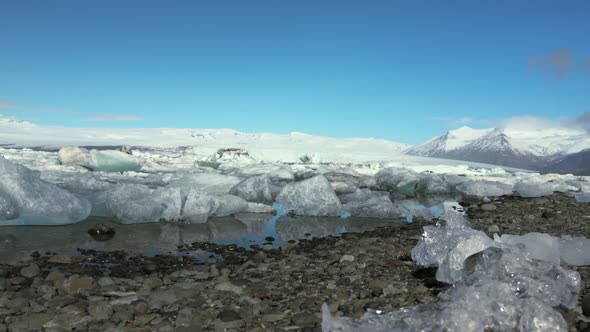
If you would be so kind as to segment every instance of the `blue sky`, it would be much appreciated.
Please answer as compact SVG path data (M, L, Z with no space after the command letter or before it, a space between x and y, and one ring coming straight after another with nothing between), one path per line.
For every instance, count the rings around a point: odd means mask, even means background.
M531 115L545 119L574 118L590 109L590 1L306 1L59 1L4 0L0 2L0 113L41 124L70 126L234 128L241 131L286 133L295 131L341 137L375 137L415 144L457 126L487 127L513 116Z

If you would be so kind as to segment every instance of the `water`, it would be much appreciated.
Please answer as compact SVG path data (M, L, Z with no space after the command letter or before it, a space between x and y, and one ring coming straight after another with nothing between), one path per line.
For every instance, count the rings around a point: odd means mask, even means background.
M308 239L314 237L337 236L349 232L363 232L381 227L399 224L403 220L393 220L362 218L287 216L276 206L278 212L276 216L260 214L240 213L232 217L212 218L205 224L188 224L166 223L134 224L127 225L111 223L107 218L92 217L77 224L57 226L8 226L0 227L0 263L12 264L28 258L32 252L37 251L42 254L48 252L69 255L78 255L77 248L113 251L118 250L149 256L161 254L174 254L189 255L196 258L208 257L210 253L204 252L178 252L178 246L195 242L209 242L217 244L234 244L241 247L248 248L253 245L261 246L270 243L275 247L280 247L292 240ZM86 232L93 226L101 223L108 223L117 231L113 238L107 241L97 241ZM433 206L431 201L427 207L411 201L412 210L429 209L432 215L438 215L444 202L439 202ZM266 241L271 236L275 241Z

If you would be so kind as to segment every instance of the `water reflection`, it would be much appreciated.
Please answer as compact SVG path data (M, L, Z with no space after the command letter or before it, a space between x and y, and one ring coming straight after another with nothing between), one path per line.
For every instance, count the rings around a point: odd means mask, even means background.
M0 263L13 263L28 258L33 251L73 255L77 254L76 248L104 250L123 250L137 254L152 255L162 253L177 253L177 246L197 242L210 242L220 244L234 244L246 248L255 245L269 244L269 237L273 238L272 245L276 247L284 245L291 240L338 235L347 232L362 232L380 227L392 225L403 221L366 218L347 218L307 217L264 214L240 213L231 217L213 218L204 224L190 224L186 225L173 223L130 224L126 225L111 223L106 218L92 217L78 224L57 226L10 226L0 227ZM421 216L426 219L440 215L448 206L457 204L443 199L431 200L427 202L412 200L398 202L409 209L414 217ZM107 223L116 230L115 236L110 240L102 242L94 239L87 233L89 228L100 223Z

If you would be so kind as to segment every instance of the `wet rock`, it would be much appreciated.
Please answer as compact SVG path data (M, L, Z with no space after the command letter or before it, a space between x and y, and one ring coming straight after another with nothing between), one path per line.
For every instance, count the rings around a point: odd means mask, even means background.
M551 211L547 210L542 213L542 217L545 219L550 219L555 218L557 214L553 211Z
M81 290L85 290L92 289L96 288L97 286L95 279L91 277L83 277L77 274L75 274L68 278L63 281L61 287L67 294L73 294L77 293Z
M95 240L100 241L106 241L112 239L116 233L114 228L110 227L109 225L103 224L97 224L99 225L95 225L88 230L88 234L90 234Z
M497 209L497 206L494 204L488 203L480 205L480 208L485 211L492 211Z
M218 314L217 319L218 319L223 322L229 322L236 321L242 319L242 318L236 311L227 309L223 310Z
M163 284L162 280L156 277L149 277L144 280L143 285L146 288L151 290L159 287Z
M55 255L48 259L48 262L54 264L70 264L82 262L88 258L84 256L79 256L59 255Z
M20 273L23 277L28 278L33 278L37 276L40 272L40 270L39 266L35 264L31 264L31 265L24 267L20 270Z

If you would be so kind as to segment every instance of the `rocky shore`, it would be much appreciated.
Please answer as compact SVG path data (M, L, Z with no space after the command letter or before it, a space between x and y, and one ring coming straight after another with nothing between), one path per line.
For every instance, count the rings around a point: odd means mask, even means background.
M326 301L332 314L358 317L371 308L387 311L430 301L449 286L434 280L435 269L416 266L411 260L410 251L420 238L423 226L433 221L416 220L413 224L401 224L360 234L350 233L341 236L294 241L278 249L268 246L245 249L234 246L197 243L177 248L180 253L201 249L212 253L208 261L196 261L188 255L166 255L151 257L137 256L122 252L107 252L80 250L79 257L33 252L30 259L15 265L0 265L0 331L277 331L321 331L320 305ZM590 237L590 204L576 202L574 198L562 194L547 197L527 199L516 197L504 197L486 203L463 201L474 228L493 233L522 234L530 232L545 232L554 235L574 235ZM590 267L574 267L582 276L582 289L578 308L560 310L572 331L590 331Z

